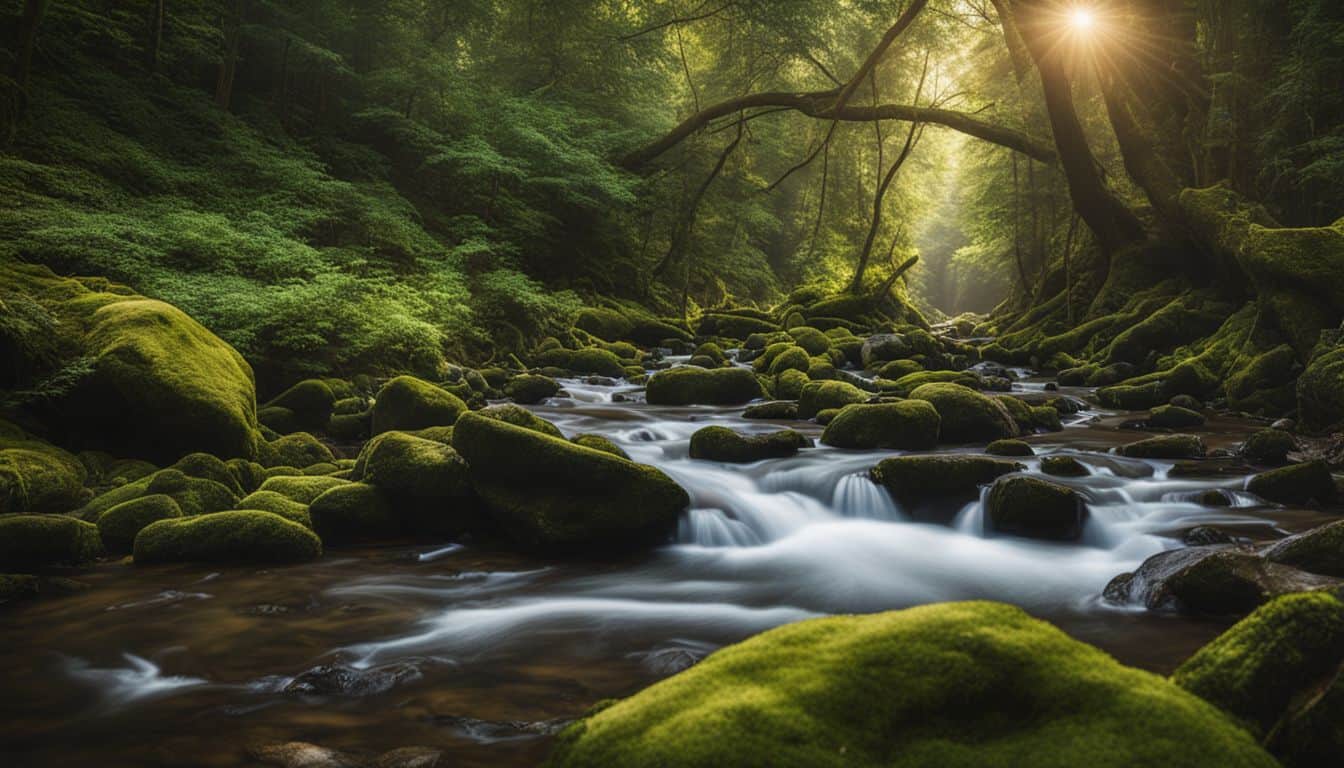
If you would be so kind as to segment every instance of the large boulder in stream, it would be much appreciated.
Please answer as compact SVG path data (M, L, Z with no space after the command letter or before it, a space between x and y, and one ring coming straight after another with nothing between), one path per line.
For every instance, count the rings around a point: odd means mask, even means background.
M1268 471L1251 477L1247 483L1247 490L1267 500L1281 504L1302 505L1312 502L1329 503L1336 498L1336 487L1328 466L1324 461L1318 460Z
M1290 566L1312 573L1344 579L1344 519L1284 539L1274 544L1262 553L1268 561Z
M1344 649L1344 602L1326 593L1309 593L1285 596L1264 605L1196 653L1173 673L1173 682L1217 706L1249 727L1253 735L1265 742L1284 764L1298 768L1328 768L1338 765L1344 750Z
M826 410L843 408L848 405L862 403L869 399L870 395L849 382L832 380L807 383L801 390L797 413L799 419L812 419L819 413Z
M1310 573L1270 561L1250 551L1232 548L1206 547L1191 547L1162 552L1149 558L1135 572L1118 575L1105 587L1104 596L1110 603L1142 605L1151 610L1174 610L1192 614L1219 616L1242 616L1273 599L1288 594L1344 586L1340 580Z
M941 441L949 443L987 442L1004 438L1018 437L1020 429L1003 403L963 385L952 383L930 383L915 388L909 395L910 399L926 401L933 405L941 418Z
M647 383L646 395L648 403L654 405L740 405L765 396L759 381L751 370L740 368L705 369L687 366L668 369L655 374Z
M351 473L351 479L376 487L391 509L396 510L400 525L407 532L455 535L471 528L478 520L478 504L469 479L467 464L452 446L445 443L402 432L382 433L366 444ZM380 514L377 526L368 533L369 537L385 536L391 527ZM353 539L353 525L336 523L350 533L341 533L342 539L348 541ZM343 519L350 516L343 510L332 510L331 519ZM315 524L319 522L316 504L313 511ZM339 496L342 501L354 497ZM509 406L525 413L525 409Z
M724 426L711 426L700 429L693 434L690 441L689 452L690 458L732 463L748 463L769 459L793 456L802 448L811 446L813 441L795 430L784 430L758 435L744 435Z
M1019 766L1274 768L1278 764L1243 730L1214 706L1157 675L1123 666L1108 655L1011 606L978 602L932 605L873 615L821 618L780 627L718 651L691 668L631 696L596 709L563 731L547 764L550 768L659 766L663 768L778 766L829 766L851 768Z
M0 516L0 572L29 572L55 565L76 565L95 559L104 553L98 528L92 524L62 515L24 515Z
M487 508L492 528L521 548L551 553L580 553L610 555L660 543L669 537L682 510L690 503L687 493L661 470L475 413L462 416L454 429L453 446L468 464L471 484Z
M1081 495L1072 488L1038 478L1019 476L999 479L992 487L986 501L985 516L989 526L995 531L1033 538L1057 540L1075 540L1080 537L1087 514L1086 505Z
M136 564L192 562L283 563L311 561L322 555L322 544L317 535L306 527L269 512L254 510L242 510L160 520L142 529L135 538L133 552Z
M1174 434L1154 437L1138 441L1120 447L1117 451L1120 455L1131 458L1154 459L1188 459L1203 458L1206 454L1205 444L1200 436L1184 434Z
M376 435L393 430L409 431L438 426L450 426L469 408L459 397L435 385L412 376L399 376L386 383L377 393L372 410L372 433Z
M823 444L846 449L884 449L925 450L935 448L939 438L940 418L936 410L928 402L908 400L903 402L872 404L853 404L845 406L827 425L821 439Z
M978 497L981 487L1005 475L1026 470L1025 465L1009 460L972 455L933 455L929 456L903 456L884 460L870 470L870 479L882 486L898 501L908 504L934 500L970 501Z

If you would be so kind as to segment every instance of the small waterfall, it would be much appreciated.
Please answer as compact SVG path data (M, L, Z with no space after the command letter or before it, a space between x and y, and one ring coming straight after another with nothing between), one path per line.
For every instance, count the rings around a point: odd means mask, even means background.
M847 474L836 484L831 504L834 510L841 516L894 522L906 519L899 506L887 491L870 480L866 473Z

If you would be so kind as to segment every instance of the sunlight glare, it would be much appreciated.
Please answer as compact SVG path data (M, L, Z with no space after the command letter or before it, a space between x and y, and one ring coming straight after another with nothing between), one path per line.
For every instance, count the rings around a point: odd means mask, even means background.
M1089 9L1080 7L1074 9L1071 14L1070 22L1076 31L1083 33L1089 32L1096 26L1096 18L1094 13Z

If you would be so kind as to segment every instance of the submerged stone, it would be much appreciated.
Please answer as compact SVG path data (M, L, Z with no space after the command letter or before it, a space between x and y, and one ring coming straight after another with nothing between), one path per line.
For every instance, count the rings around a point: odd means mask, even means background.
M1080 538L1088 510L1081 495L1071 488L1033 477L1009 477L997 480L992 487L986 501L985 513L987 522L995 531L1033 538L1057 540L1075 540Z

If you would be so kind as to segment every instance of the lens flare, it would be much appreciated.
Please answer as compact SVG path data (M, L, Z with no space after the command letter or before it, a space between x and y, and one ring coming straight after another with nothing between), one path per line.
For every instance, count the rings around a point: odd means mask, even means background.
M1070 22L1073 28L1079 32L1090 32L1096 25L1096 17L1093 11L1086 8L1075 8L1070 15Z

